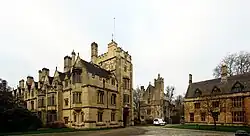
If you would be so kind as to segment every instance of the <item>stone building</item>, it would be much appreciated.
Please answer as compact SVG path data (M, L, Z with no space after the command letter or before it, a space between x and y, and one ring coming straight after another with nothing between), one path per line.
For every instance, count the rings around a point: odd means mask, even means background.
M189 83L184 102L185 111L184 109L185 122L192 123L202 123L209 124L214 122L214 119L217 124L232 125L250 125L250 73L241 74L241 75L228 76L227 69L227 65L222 65L221 69L222 71L221 78L214 79L198 82L192 83L192 74L189 74ZM213 119L211 115L215 116Z
M142 95L140 102L140 111L141 121L147 120L151 120L155 118L161 118L166 119L168 116L168 112L167 108L168 106L168 102L166 97L164 93L164 79L158 73L158 78L154 79L154 84L153 86L150 82L148 86L145 91L145 89L143 85L142 87L141 85Z
M91 45L91 63L81 59L79 52L77 56L74 50L70 56L64 56L64 70L60 72L57 68L50 77L50 69L44 68L38 72L39 78L36 83L32 77L28 75L26 83L24 80L20 80L19 85L13 92L14 95L25 100L27 104L27 108L37 114L45 124L56 121L63 121L69 127L81 128L112 127L127 125L133 125L132 91L133 71L133 67L131 57L130 55L118 46L116 42L112 40L108 45L108 50L105 54L98 55L98 45L94 41Z

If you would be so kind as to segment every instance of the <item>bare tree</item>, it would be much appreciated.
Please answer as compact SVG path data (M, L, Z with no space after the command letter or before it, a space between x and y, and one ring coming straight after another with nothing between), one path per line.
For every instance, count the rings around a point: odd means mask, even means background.
M228 68L228 75L230 76L239 74L243 74L247 72L250 72L250 54L249 52L241 51L242 52L231 54L230 54L222 59L221 63L220 63L215 67L213 71L213 75L215 78L219 78L221 75L221 67L222 63L226 64Z
M167 86L166 89L166 95L170 103L172 103L174 98L174 94L175 88L174 86Z
M143 93L143 89L142 91L138 86L134 91L133 89L133 97L134 111L138 113L137 116L138 114L138 119L140 122L140 107L141 105L140 100Z
M214 125L214 129L216 129L216 124L217 126L216 122L218 119L219 114L225 110L226 106L226 99L224 99L217 97L216 96L211 94L211 95L203 97L200 105L201 107L201 112L200 110L201 115L202 113L209 117L212 117Z
M178 95L177 97L176 95L176 99L174 101L176 108L177 110L178 108L179 115L183 116L184 114L184 102L183 104L184 100L184 97L182 95Z
M0 91L6 91L4 92L9 91L12 89L8 86L8 82L6 80L0 79Z
M168 106L168 116L169 122L171 122L170 119L171 114L173 109L173 105L174 95L175 87L173 86L167 86L166 89L166 94L165 94L167 98L169 103Z

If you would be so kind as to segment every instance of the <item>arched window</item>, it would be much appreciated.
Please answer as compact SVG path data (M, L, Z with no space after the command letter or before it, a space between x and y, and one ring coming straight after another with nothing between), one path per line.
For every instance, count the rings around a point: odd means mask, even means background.
M81 112L81 122L84 122L84 112Z
M73 113L73 121L76 122L77 118L76 113Z
M197 88L195 91L195 97L200 97L202 94L201 90Z
M231 92L242 92L244 88L244 87L241 83L237 81L233 86L231 90L233 91Z

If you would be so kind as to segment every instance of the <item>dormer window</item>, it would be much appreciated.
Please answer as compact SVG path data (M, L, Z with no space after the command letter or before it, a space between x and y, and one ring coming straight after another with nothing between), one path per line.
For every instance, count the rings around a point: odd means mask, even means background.
M201 90L197 88L195 91L195 97L200 97L202 94Z
M221 90L217 87L215 86L212 90L212 94L216 94L221 92Z
M244 88L244 86L242 84L237 81L233 86L232 88L232 92L242 92Z
M79 73L73 73L73 82L76 83L81 83L81 74Z

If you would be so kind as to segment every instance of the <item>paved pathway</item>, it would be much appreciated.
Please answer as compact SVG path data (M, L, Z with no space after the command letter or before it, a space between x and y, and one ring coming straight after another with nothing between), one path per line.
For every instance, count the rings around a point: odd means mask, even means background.
M147 126L143 127L131 127L115 129L110 130L92 131L84 131L72 132L58 133L38 134L36 135L39 136L234 136L234 133L222 132L208 131L198 130L178 129L170 128L166 128L159 126ZM34 135L35 136L34 133L32 136Z
M234 133L223 132L211 131L198 130L182 129L167 128L161 127L151 126L147 126L149 127L143 127L141 128L147 130L147 132L140 136L234 136Z

